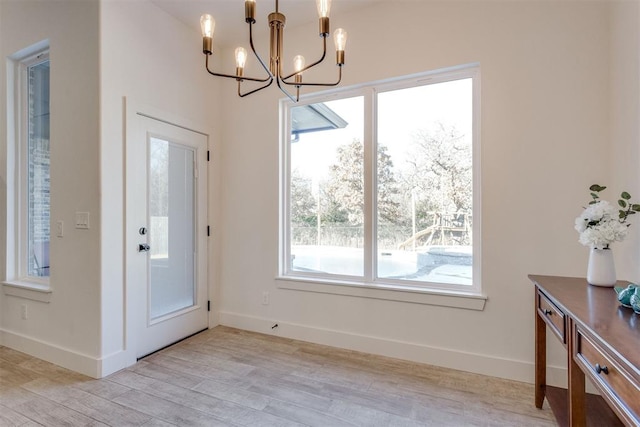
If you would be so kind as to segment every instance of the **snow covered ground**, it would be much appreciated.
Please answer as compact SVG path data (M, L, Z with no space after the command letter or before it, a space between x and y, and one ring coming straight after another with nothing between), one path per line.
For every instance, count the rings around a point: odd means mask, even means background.
M378 277L382 278L468 285L472 285L472 246L427 246L419 248L416 252L399 250L381 251L378 257ZM308 271L351 276L363 276L363 261L364 253L362 249L345 247L313 246L294 246L292 250L293 260L293 271Z

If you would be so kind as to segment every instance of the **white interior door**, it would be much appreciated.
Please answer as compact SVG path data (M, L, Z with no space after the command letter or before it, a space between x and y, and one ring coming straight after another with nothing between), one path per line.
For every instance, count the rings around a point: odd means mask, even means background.
M207 137L200 133L138 114L130 114L126 152L127 284L131 307L127 321L133 323L134 339L129 341L135 348L136 357L141 357L175 342L207 327L207 243L206 208L207 204L206 185Z

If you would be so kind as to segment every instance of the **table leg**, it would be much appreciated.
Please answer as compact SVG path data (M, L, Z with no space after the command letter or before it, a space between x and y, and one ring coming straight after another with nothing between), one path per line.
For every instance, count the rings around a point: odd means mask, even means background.
M545 396L546 376L546 325L543 318L538 313L538 302L537 300L539 296L536 289L535 298L534 314L535 316L535 404L537 408L542 408Z
M585 383L585 375L578 365L575 361L573 355L576 354L575 348L576 342L575 328L572 319L569 319L568 359L568 386L569 422L571 427L581 427L586 425L586 409L585 402L586 398Z

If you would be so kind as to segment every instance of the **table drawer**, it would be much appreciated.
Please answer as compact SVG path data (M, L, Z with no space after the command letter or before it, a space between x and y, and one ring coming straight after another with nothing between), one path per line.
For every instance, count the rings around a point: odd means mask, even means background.
M574 358L586 374L590 376L603 395L616 409L620 416L629 421L638 420L640 416L640 384L637 378L632 378L630 370L625 368L608 356L597 342L582 331L580 327L576 327L575 337L576 341Z
M542 291L538 291L537 306L539 314L563 343L566 343L566 321L564 313L559 309L555 305Z

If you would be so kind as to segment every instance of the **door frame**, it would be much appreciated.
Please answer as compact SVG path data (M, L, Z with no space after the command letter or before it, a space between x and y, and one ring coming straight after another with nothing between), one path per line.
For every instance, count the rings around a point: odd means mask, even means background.
M124 208L123 237L123 250L124 314L124 342L125 366L131 366L137 362L137 348L136 344L137 330L136 320L138 316L135 311L135 303L136 299L129 275L130 271L127 265L129 255L133 250L127 235L127 229L129 217L127 213L128 183L127 179L128 159L128 146L134 139L133 133L136 126L140 126L141 120L150 119L202 135L206 138L206 148L210 153L211 135L205 131L206 127L149 105L137 102L128 97L123 97L123 122L124 127L123 160L123 204ZM207 253L205 257L205 282L207 298L211 300L211 291L210 280L211 276L210 265L211 246L208 238L206 241ZM206 209L206 223L209 224L210 208L210 190L209 186L210 176L209 162L204 166L207 170L207 179L201 184L205 186L206 199L202 202ZM207 315L207 328L211 328L211 310Z

